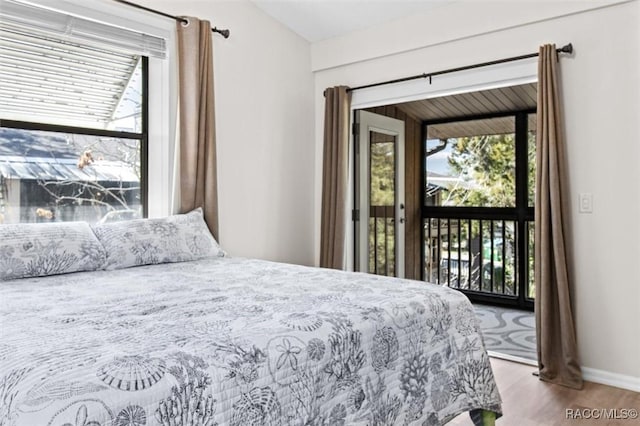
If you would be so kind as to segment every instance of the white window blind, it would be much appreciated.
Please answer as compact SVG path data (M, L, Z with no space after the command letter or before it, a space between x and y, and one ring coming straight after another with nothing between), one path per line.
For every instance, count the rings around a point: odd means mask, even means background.
M123 40L134 40L133 32L69 16L56 12L11 1L3 1L0 16L0 118L23 121L32 121L81 127L106 128L113 127L123 108L123 102L128 102L127 90L132 90L131 82L137 78L135 71L139 69L140 55L144 54L143 49L135 49L135 43L129 43L125 49ZM83 31L84 37L68 36L77 33L78 28L88 28L89 24L93 25L92 32ZM98 34L111 34L100 42L92 41ZM53 28L62 29L64 25L71 29L66 32L56 33ZM149 40L148 36L142 35L139 40ZM22 16L29 9L29 16ZM121 32L121 38L114 37ZM164 40L156 46L164 45ZM120 43L110 42L117 39Z
M112 50L151 57L166 58L166 41L162 38L94 21L60 12L35 5L12 0L0 0L0 22L4 25L18 27L31 33L50 35L72 42L97 46L102 46Z

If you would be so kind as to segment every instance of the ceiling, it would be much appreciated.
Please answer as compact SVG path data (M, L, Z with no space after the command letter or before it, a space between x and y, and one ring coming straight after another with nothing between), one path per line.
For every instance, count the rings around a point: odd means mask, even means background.
M535 108L537 101L537 83L519 85L473 92L469 92L453 95L422 100L403 103L395 105L400 109L418 121L438 120L448 118L494 113Z
M457 0L250 0L260 9L310 42L316 42L372 27L410 15L427 13L446 4L450 4ZM532 109L536 108L537 85L533 83L524 85L473 92L400 104L395 106L418 121L426 121L509 111ZM513 119L505 118L501 119L462 121L430 127L429 136L433 138L457 137L484 134L500 134L513 132ZM535 117L530 116L530 128L535 125Z
M453 0L306 0L251 0L257 7L307 40L312 43L360 30L411 15L424 13Z

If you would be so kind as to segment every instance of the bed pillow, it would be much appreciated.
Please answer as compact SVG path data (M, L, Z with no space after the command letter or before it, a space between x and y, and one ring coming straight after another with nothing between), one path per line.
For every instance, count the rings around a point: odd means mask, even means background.
M223 257L225 254L211 234L204 220L201 208L188 213L155 219L140 219L94 225L93 230L104 247L107 254L105 269L119 269L137 266L153 264L181 262L213 257Z
M35 277L101 269L106 261L106 253L87 223L83 222L57 222L55 223L20 224L8 224L0 225L0 280Z

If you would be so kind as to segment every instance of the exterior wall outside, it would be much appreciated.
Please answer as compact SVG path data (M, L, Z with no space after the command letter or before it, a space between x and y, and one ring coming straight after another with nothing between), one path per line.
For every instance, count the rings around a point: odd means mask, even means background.
M318 206L321 190L323 103L322 93L325 88L336 85L356 86L373 82L534 52L543 43L573 43L576 53L560 61L569 168L570 206L573 266L574 309L580 355L587 370L621 375L640 385L640 339L640 269L636 266L640 255L640 188L630 183L640 181L640 134L637 122L640 111L639 65L640 61L640 1L629 1L585 11L584 2L555 2L551 4L535 2L518 2L522 10L529 10L536 3L541 12L531 12L531 18L509 7L504 2L460 3L438 9L424 19L422 27L403 33L403 39L393 38L395 28L410 28L415 16L368 31L366 41L357 33L314 45L316 121L316 174L315 201ZM594 207L593 214L579 214L577 203L579 193L593 193ZM431 40L428 29L440 28L438 22L460 22L444 32L445 37L435 31ZM362 52L345 57L358 42L363 44ZM317 208L314 229L319 230L319 216ZM319 235L316 231L315 240L316 255L319 245ZM467 26L471 16L476 24ZM475 35L469 33L469 28L478 30Z
M20 179L6 179L7 191L7 205L5 206L4 219L4 223L16 223L20 221L20 193L21 183Z

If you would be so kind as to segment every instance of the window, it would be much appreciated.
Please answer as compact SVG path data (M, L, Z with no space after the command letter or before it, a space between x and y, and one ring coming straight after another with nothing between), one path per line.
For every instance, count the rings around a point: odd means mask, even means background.
M431 187L433 196L437 195L438 200L433 200L431 205L458 207L515 207L516 201L515 170L516 166L515 141L515 118L511 116L490 119L447 122L440 124L434 124L428 127L427 152L427 185ZM434 155L429 154L435 149L439 151Z
M535 292L533 276L533 234L535 175L535 115L531 110L490 116L456 118L426 123L424 193L424 279L459 289L478 301L500 298L506 303L529 307Z
M0 20L0 83L0 223L84 220L91 222L127 219L146 215L147 179L148 54L160 58L164 53L164 40L46 9L6 0Z

